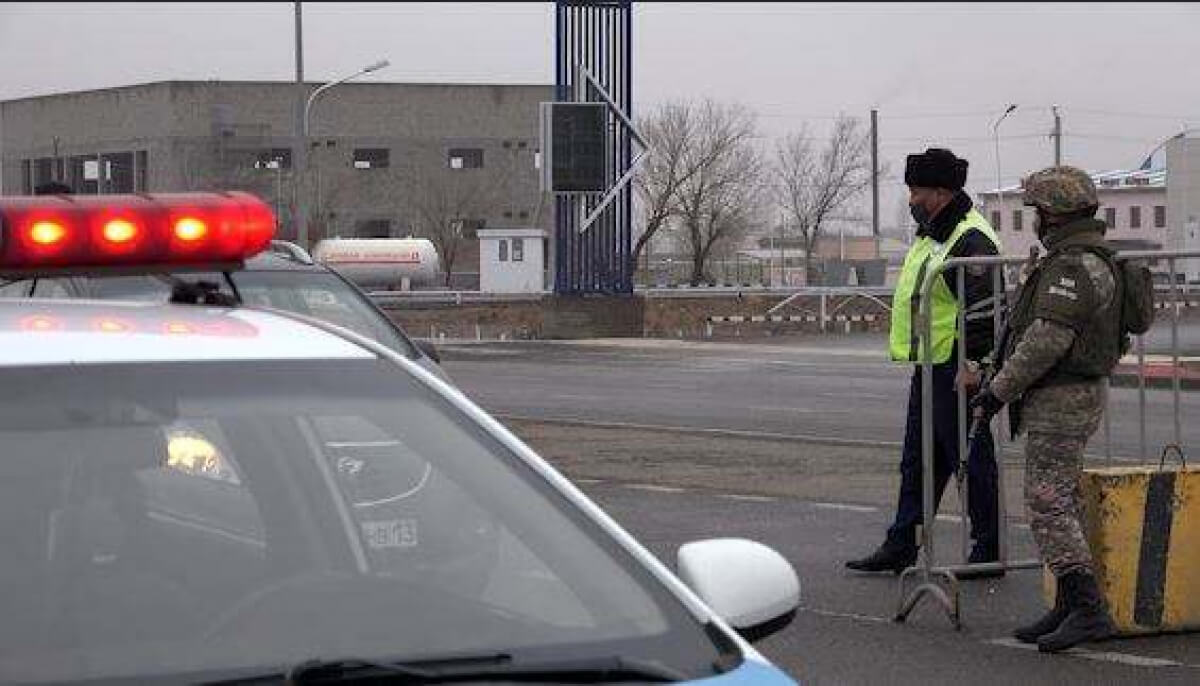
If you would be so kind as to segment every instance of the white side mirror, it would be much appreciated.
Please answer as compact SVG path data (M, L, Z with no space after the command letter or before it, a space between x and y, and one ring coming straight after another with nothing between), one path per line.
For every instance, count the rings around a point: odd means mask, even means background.
M800 584L798 576L791 564L775 550L751 540L728 538L690 542L680 547L677 556L678 576L723 619L736 629L750 629L788 616L799 606Z

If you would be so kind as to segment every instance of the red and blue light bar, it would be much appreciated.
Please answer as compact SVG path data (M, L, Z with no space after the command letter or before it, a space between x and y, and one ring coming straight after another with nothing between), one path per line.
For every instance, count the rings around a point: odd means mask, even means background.
M240 266L246 259L268 248L273 235L276 220L269 206L251 194L240 192L176 193L130 195L0 197L0 275L22 275L78 273L113 270L132 271L211 269Z

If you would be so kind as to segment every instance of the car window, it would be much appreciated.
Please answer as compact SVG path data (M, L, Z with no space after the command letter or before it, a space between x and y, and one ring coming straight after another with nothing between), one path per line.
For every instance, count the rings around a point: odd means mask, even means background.
M35 280L32 293L32 297L49 299L64 298L70 297L70 292L65 282L59 279L45 278Z
M308 658L349 655L377 659L416 659L457 653L530 654L550 649L562 657L623 656L657 662L695 677L712 676L719 649L681 602L597 524L494 438L392 363L375 359L289 362L190 363L83 366L2 370L0 380L8 391L0 403L0 533L7 546L1 581L11 602L0 616L0 675L17 680L66 680L90 677L126 678L285 664Z
M0 284L0 298L23 298L28 297L31 284L28 280L19 280Z
M244 303L276 308L309 316L333 323L370 338L411 359L419 359L421 354L414 344L393 325L382 312L336 275L325 271L265 271L246 270L231 273L232 278ZM123 300L167 302L173 289L167 276L129 275L66 279L39 279L33 297L81 297L108 300ZM190 281L208 281L224 293L231 293L225 275L217 273L192 273L180 275Z

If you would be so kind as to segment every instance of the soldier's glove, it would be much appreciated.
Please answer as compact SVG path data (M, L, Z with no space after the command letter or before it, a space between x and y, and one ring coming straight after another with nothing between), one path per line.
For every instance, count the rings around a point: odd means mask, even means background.
M990 387L985 386L972 398L969 404L969 408L973 417L978 421L987 424L1002 409L1005 403L992 393Z

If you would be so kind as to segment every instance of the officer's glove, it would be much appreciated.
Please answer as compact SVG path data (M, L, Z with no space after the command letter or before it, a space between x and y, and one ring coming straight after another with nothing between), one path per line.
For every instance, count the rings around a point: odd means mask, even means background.
M995 396L989 386L985 386L970 400L969 407L976 422L984 424L989 423L994 416L1002 409L1005 403Z

